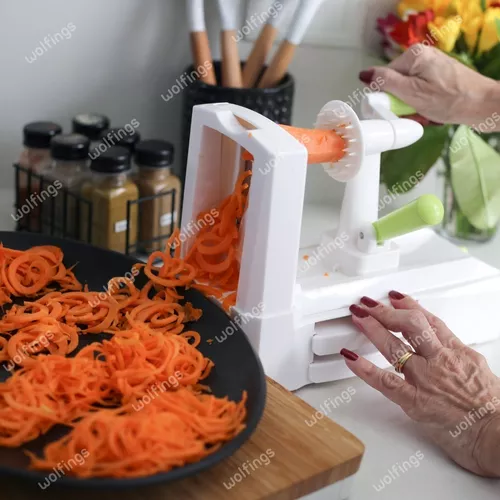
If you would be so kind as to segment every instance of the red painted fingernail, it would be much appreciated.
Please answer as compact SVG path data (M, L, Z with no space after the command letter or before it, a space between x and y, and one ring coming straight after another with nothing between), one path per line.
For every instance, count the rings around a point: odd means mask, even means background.
M340 352L341 355L347 359L351 360L352 361L356 361L359 357L357 354L347 349L343 348Z
M373 80L374 72L375 71L371 69L369 70L365 70L360 72L359 74L359 78L362 82L366 84L370 84Z
M379 305L377 301L374 300L369 297L365 296L363 296L360 300L361 303L366 306L372 308L376 307Z
M355 316L359 318L366 318L370 315L369 314L368 312L357 305L351 305L349 309L351 313Z
M388 295L389 295L389 297L395 300L401 300L405 298L405 296L399 292L395 291L390 291Z

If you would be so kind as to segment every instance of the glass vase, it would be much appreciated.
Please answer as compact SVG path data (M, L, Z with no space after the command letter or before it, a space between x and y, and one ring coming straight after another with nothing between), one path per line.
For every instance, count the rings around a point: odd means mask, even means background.
M473 226L460 208L451 181L451 169L449 155L449 148L447 144L442 157L443 166L439 173L443 180L444 193L443 197L444 213L444 217L440 231L442 235L451 240L458 243L462 243L466 241L471 242L484 243L490 241L496 234L498 226L486 229L479 229Z

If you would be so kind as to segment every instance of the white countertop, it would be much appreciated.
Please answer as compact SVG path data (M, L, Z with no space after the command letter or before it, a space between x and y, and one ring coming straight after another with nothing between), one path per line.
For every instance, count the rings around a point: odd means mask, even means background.
M339 382L327 383L301 389L295 393L317 409L328 398L334 399L349 387L354 388L356 392L349 403L343 404L332 410L328 416L358 437L365 445L366 449L361 467L355 478L350 500L369 500L379 498L386 500L419 500L423 498L431 500L459 500L464 499L497 500L500 496L500 481L481 478L473 475L455 465L425 438L405 414L401 410L359 379L351 378ZM379 486L382 479L392 467L410 459L419 450L424 456L417 468L411 468L394 480L380 492L376 491L373 485ZM500 340L475 347L486 356L494 372L500 376ZM304 498L308 500L332 500L328 487Z
M299 390L296 394L317 409L328 399L340 395L349 388L356 390L350 402L341 405L331 411L328 416L358 437L367 447L360 471L355 478L350 500L369 500L379 498L386 500L416 500L421 498L447 500L467 499L498 500L500 492L500 482L477 477L461 469L449 460L420 433L416 427L400 409L358 379L352 378L341 381L310 386ZM309 205L304 216L303 229L304 243L314 237L310 232L310 228L317 227L319 219L335 228L337 217L335 209ZM468 247L471 254L496 267L500 267L500 233L493 242L485 245L472 245ZM419 465L402 474L378 493L375 488L392 467L407 461L419 451L423 454L424 458L418 461ZM11 216L13 201L12 191L0 188L0 230L10 230L14 228L14 222ZM500 376L500 340L475 347L486 356L494 372ZM307 500L333 500L333 486L307 496Z

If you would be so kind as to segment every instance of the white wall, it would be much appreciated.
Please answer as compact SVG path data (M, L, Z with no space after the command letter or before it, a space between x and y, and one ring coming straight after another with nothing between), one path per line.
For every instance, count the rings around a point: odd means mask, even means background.
M139 129L144 136L159 136L179 141L178 118L180 114L181 97L166 103L160 97L175 80L189 60L189 56L183 2L172 0L148 0L147 4L136 0L73 0L69 2L62 0L43 2L36 0L17 0L4 3L0 17L1 68L3 77L0 81L0 153L3 166L0 176L2 184L11 180L10 164L17 156L20 146L22 125L29 121L50 119L62 124L65 129L69 129L71 117L78 112L95 110L109 115L115 125L123 125L135 117L141 124ZM69 39L62 40L31 64L25 60L47 35L61 31L70 21L76 28Z
M182 98L180 94L167 103L161 98L190 61L190 55L183 0L65 0L51 0L47 2L36 0L17 0L13 2L3 2L0 18L0 67L3 76L0 80L0 160L3 166L0 172L0 186L12 184L12 164L20 150L22 125L29 121L51 119L69 129L71 116L83 111L99 111L109 115L116 126L122 125L134 118L140 122L139 130L144 137L162 137L173 141L180 153L180 122ZM371 61L364 51L358 49L301 47L290 69L297 81L294 121L298 125L311 127L320 108L330 99L345 98L360 85L357 79L358 72ZM307 199L320 202L338 199L342 187L333 182L325 182L325 176L320 167L311 167L308 183ZM75 27L70 38L59 42L31 64L25 60L46 36L59 32L71 22ZM218 21L213 0L205 0L214 56L218 55ZM369 15L370 29L364 30L368 40L374 32L375 18ZM250 44L243 42L240 49L243 58L250 51ZM383 9L388 0L366 0Z

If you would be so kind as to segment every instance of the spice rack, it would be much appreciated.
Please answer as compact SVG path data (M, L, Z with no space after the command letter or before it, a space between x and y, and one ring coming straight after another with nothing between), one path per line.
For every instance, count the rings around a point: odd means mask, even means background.
M62 186L56 187L54 181L32 171L18 164L14 164L15 176L15 214L20 217L16 221L16 231L31 231L58 237L68 238L93 244L93 216L95 211L92 202ZM123 253L127 255L139 255L145 253L141 249L159 244L163 245L172 234L175 228L176 191L173 189L154 195L127 202L125 230L126 235ZM172 217L170 223L162 224L158 221L158 236L148 240L140 240L141 228L140 217L137 217L137 235L131 235L131 221L132 207L136 204L138 215L144 203L153 201L165 197L170 203ZM57 208L61 209L62 217L56 217ZM69 220L75 221L74 225L68 224ZM53 189L49 190L50 185Z

